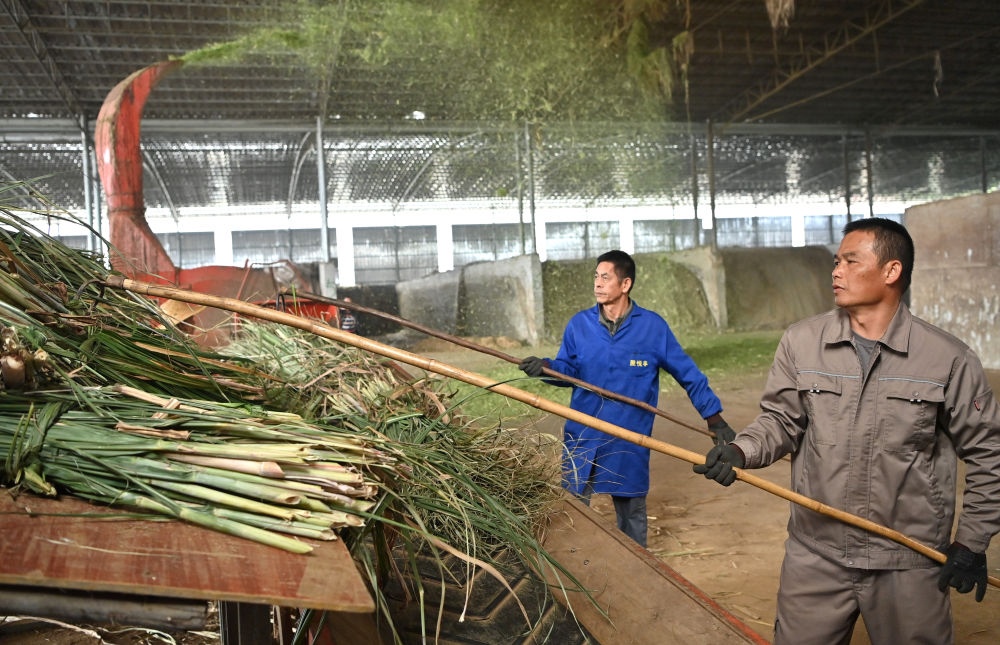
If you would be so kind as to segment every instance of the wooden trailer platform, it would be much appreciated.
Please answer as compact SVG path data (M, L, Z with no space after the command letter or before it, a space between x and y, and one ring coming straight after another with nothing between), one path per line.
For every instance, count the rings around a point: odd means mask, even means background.
M274 606L327 610L344 631L357 633L357 643L378 643L374 627L374 602L342 541L310 542L316 548L308 555L295 554L180 522L123 519L121 510L103 508L71 497L54 500L24 494L14 499L8 490L0 490L0 591L4 612L73 620L74 614L100 607L120 624L147 625L176 617L175 626L186 630L180 621L198 620L198 612L207 613L207 600L235 604L231 607ZM228 640L235 642L261 642L262 634ZM239 635L239 625L231 625L231 632ZM31 612L17 611L23 603Z
M373 600L342 542L312 542L315 552L302 556L179 522L122 519L122 512L70 498L54 500L25 495L16 498L0 489L0 514L3 528L0 543L0 603L7 613L51 617L79 623L94 622L74 614L98 606L119 624L143 625L168 624L180 629L199 629L185 624L207 611L207 601L220 601L220 607L229 607L232 625L223 627L223 643L241 645L275 642L269 634L260 634L260 615L247 612L247 629L240 630L240 610L271 606L328 610L327 621L338 635L337 644L373 644L386 641L377 633ZM553 612L554 619L574 623L555 627L569 634L587 632L581 641L620 645L719 645L769 642L660 560L637 545L569 496L552 516L543 545L593 595L597 606L580 591L568 593L571 612ZM486 601L482 609L464 607L465 593L457 593L457 606L447 608L442 635L447 642L537 643L545 630L554 630L552 621L540 621L539 633L526 633L520 611L497 612L495 600ZM484 634L504 635L498 640L482 641Z

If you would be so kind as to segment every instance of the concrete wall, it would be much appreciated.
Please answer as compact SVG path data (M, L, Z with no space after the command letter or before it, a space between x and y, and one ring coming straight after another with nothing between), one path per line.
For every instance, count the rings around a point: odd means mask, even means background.
M832 308L831 280L832 254L826 247L767 249L726 248L714 252L707 247L679 253L637 254L636 301L664 316L678 334L719 330L780 329L795 321ZM568 318L577 311L593 305L591 282L594 260L558 262L550 261L543 268L535 254L499 261L466 265L460 269L397 284L400 317L441 331L462 336L504 336L532 345L544 340L558 341Z
M968 344L979 356L987 369L1000 369L1000 344L996 335L1000 311L1000 192L948 200L911 207L906 210L904 221L915 243L916 255L910 299L914 314L950 332Z
M538 343L544 324L542 274L538 255L526 255L504 260L466 265L463 270L458 326L459 334L474 336L506 336L532 344Z
M707 252L687 254L684 261L677 261L674 253L636 253L636 282L630 294L640 306L657 312L666 319L675 333L685 336L691 333L715 332L719 326L712 304L708 301L706 284L716 284L718 274L708 269L713 263ZM542 268L545 299L545 339L555 341L560 340L566 324L572 315L583 309L594 306L593 285L594 259L587 260L547 261ZM704 270L699 273L691 267L696 265Z
M725 248L720 250L727 328L736 330L781 329L796 321L833 308L832 281L833 253L823 245L792 248Z
M781 329L796 321L833 308L830 275L834 256L827 247L815 246L792 248L753 248L729 247L713 250L707 246L667 254L671 260L685 267L699 279L705 299L718 328L736 330Z
M458 270L429 275L419 279L397 283L396 288L400 317L436 330L452 334L457 333L461 274Z
M721 254L707 246L670 253L670 258L674 261L689 269L701 282L706 302L718 328L723 329L729 327L726 294L726 273Z
M499 261L470 264L458 270L434 274L420 279L400 283L396 286L401 317L437 330L461 336L504 336L530 344L538 343L545 324L542 302L542 273L537 255L528 255Z

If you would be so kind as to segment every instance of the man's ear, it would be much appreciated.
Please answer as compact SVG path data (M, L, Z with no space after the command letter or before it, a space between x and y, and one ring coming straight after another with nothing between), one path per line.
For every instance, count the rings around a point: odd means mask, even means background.
M898 260L891 260L884 266L885 274L885 280L887 285L891 285L894 284L900 280L902 276L902 263Z
M622 281L622 287L623 291L627 296L630 291L632 284L632 279L627 277Z

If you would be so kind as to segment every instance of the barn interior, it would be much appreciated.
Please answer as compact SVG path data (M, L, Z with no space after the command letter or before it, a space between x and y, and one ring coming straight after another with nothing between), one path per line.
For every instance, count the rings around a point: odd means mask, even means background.
M141 105L141 138L135 142L142 216L177 271L216 265L302 271L317 293L354 298L458 334L513 337L526 343L555 339L576 296L552 305L569 288L552 281L559 268L585 267L600 251L615 247L675 262L686 271L663 285L690 284L701 294L688 307L665 291L647 298L672 310L681 331L775 328L828 305L822 298L789 303L786 292L820 284L829 271L822 263L848 220L877 214L903 221L915 231L919 266L910 300L916 312L968 341L991 369L1000 369L1000 352L991 335L1000 311L996 191L1000 183L1000 18L992 0L855 0L805 3L788 0L511 1L109 0L100 2L0 0L0 185L4 204L27 208L41 227L71 247L102 251L112 228L101 166L100 116L112 90L140 71L169 64ZM526 296L511 313L487 309L498 290ZM373 333L392 332L373 319L364 321ZM508 320L528 320L524 327L494 325Z

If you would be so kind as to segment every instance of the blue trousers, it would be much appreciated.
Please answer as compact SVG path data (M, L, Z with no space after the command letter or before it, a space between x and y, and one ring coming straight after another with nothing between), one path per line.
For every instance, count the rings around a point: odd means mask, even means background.
M648 526L646 497L629 497L611 496L616 512L617 528L645 549L647 545L647 534ZM588 482L583 492L578 498L585 504L589 506L593 490Z

